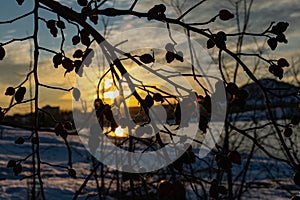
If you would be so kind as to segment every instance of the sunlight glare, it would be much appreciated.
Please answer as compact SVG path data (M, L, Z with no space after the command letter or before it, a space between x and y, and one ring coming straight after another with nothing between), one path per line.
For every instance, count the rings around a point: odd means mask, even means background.
M116 128L115 132L115 136L118 137L124 137L125 136L124 131L120 126Z
M107 89L108 89L112 86L113 80L109 78L110 79L106 79L104 83L104 88Z

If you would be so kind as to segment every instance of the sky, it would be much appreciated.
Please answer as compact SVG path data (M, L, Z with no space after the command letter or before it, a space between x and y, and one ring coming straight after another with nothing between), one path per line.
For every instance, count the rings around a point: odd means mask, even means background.
M272 59L280 57L285 57L289 60L295 60L299 59L300 48L300 28L299 24L300 16L300 3L296 0L263 0L265 1L254 0L252 11L250 18L249 31L257 32L261 32L273 21L286 21L291 24L286 33L289 43L286 45L280 45L275 52L266 51L265 56ZM5 46L7 54L4 60L0 62L1 71L0 76L0 107L6 107L11 99L4 96L5 90L8 86L16 86L23 81L30 67L32 42L26 41L24 42L18 42ZM73 87L76 76L73 72L64 77L64 69L54 69L51 60L53 54L46 52L41 52L40 56L39 65L40 83L67 88ZM123 17L109 18L109 26L110 34L108 38L118 34L121 31L127 31L138 28L153 27L165 27L163 23L149 21L130 16L121 16ZM207 0L201 6L194 10L184 18L185 22L193 22L206 21L216 14L221 9L225 8L234 11L233 6L227 1L211 0ZM8 24L0 24L0 42L3 43L15 38L21 38L32 34L33 18L30 16L14 23ZM59 106L63 109L71 109L72 105L72 96L70 92L54 91L47 89L41 89L40 106L48 105ZM26 0L22 6L18 6L15 0L1 0L0 15L0 22L12 19L33 9L32 0ZM39 42L41 46L49 48L59 53L61 35L55 39L51 36L43 21L40 21ZM171 5L171 0L160 1L140 0L134 9L142 12L146 12L155 4L164 3L167 7L166 16L173 18L178 16ZM223 29L227 33L235 33L237 30L234 20L223 22L217 19L216 22L209 26L213 33ZM67 24L65 48L65 52L71 56L73 51L78 48L71 44L71 37L77 33L76 28L72 25ZM128 9L133 1L118 0L114 2L110 0L103 6L108 7L113 6L122 9ZM75 0L60 0L61 3L77 11L81 10ZM41 9L40 11L41 17L47 20L52 19L56 19L56 15ZM244 47L246 51L250 52L254 50L254 45L253 40L250 36ZM15 107L11 113L25 112L29 110L29 105ZM181 10L186 11L190 6L195 4L196 0L187 0ZM238 81L242 84L247 80L245 75L241 71ZM194 37L200 44L205 47L207 41L200 38ZM104 29L102 22L94 27L102 33ZM268 73L261 72L258 76L263 77L268 76L273 77ZM147 39L147 33L141 33L138 37ZM292 77L287 77L282 81L287 81L292 79ZM170 28L181 31L175 25ZM262 44L264 40L258 40L258 44ZM215 53L213 50L208 53ZM299 64L294 67L299 68ZM24 86L28 87L28 83Z

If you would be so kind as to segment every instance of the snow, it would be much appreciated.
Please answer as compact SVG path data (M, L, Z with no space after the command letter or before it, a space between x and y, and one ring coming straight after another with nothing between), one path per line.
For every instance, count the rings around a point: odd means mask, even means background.
M11 168L6 167L8 160L14 159L17 160L22 159L31 153L31 144L28 138L31 132L20 129L2 126L0 137L0 199L10 199L14 200L23 199L28 199L30 193L31 179L24 176L30 176L31 162L31 157L26 161L22 162L23 167L23 171L19 176L14 176ZM268 158L262 154L256 153L252 159L246 179L247 181L247 191L243 194L243 199L287 199L291 197L291 194L297 194L300 188L293 183L292 178L294 172L287 164ZM67 169L45 165L42 165L42 176L44 184L46 198L55 200L60 199L72 199L75 191L77 191L90 171L91 167L91 157L89 153L83 146L78 136L69 136L68 139L72 149L72 157L73 167L77 173L77 180L69 177ZM42 160L45 162L66 167L68 162L68 154L66 146L61 138L50 132L40 132L41 142L41 150ZM203 159L211 165L207 165L199 160L192 165L195 175L204 178L212 179L216 171L216 166L212 153ZM84 194L80 195L78 199L85 199L88 193L96 193L96 184L93 178L87 185L83 192ZM233 177L240 173L244 166L248 157L248 153L242 153L242 165L233 164ZM188 199L197 199L189 185L186 185ZM21 145L15 144L14 140L21 136L25 137L26 142ZM107 173L105 177L105 184L107 188L112 178L111 173ZM241 176L234 181L238 186L241 180ZM154 176L152 180L157 181L161 179L157 176ZM107 195L105 199L115 199ZM97 196L88 199L98 199ZM111 192L115 189L114 183ZM192 150L196 153L198 149ZM200 186L197 190L201 191ZM186 166L184 169L189 170Z

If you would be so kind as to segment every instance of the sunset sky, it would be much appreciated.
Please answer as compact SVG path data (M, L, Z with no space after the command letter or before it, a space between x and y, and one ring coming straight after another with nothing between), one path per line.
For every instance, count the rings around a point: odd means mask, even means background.
M250 24L248 32L252 31L258 33L264 31L272 21L286 21L291 24L286 33L287 38L289 42L285 45L280 44L276 51L269 55L267 51L264 57L271 58L285 57L289 60L295 60L299 59L300 49L300 28L299 24L300 18L300 5L298 0L267 0L261 1L255 0L250 19ZM30 54L31 42L27 41L15 43L5 46L7 54L4 60L0 62L1 71L0 76L0 106L5 108L8 104L10 99L4 96L5 90L8 86L17 86L25 77L30 67L31 56ZM67 88L73 87L76 76L73 72L64 77L64 71L62 68L54 69L52 62L53 53L41 52L39 65L40 83ZM154 22L129 16L123 16L109 19L110 38L111 37L121 31L125 31L137 28L154 27L165 27L165 25L159 22ZM209 0L184 18L185 22L197 22L206 21L217 14L220 9L226 8L235 11L229 1ZM11 24L0 25L0 42L4 43L14 38L21 38L32 34L33 18L30 16ZM71 93L41 89L41 96L40 100L41 106L49 104L55 106L59 106L63 109L72 109L72 97ZM15 0L1 0L0 15L0 21L4 21L15 18L33 9L32 0L25 0L24 6L18 6ZM60 41L61 35L54 39L50 34L44 22L40 21L39 41L41 46L49 48L59 53ZM224 22L218 20L210 26L213 33L222 29L227 33L236 33L235 19ZM74 26L67 25L65 48L65 52L71 57L73 51L81 46L76 47L71 44L71 38L77 32ZM147 12L154 4L163 3L163 1L159 1L141 0L137 5L135 10L143 12ZM125 9L129 8L132 1L122 0L117 0L114 4L109 0L105 5L107 8L113 6L117 8ZM60 0L61 3L69 6L76 11L80 11L80 7L77 5L76 0ZM178 16L174 10L170 5L170 0L166 0L167 9L166 14L169 17L174 18ZM55 15L44 10L40 10L41 16L46 19L57 19ZM16 107L11 113L25 112L29 110L29 105ZM251 51L253 47L253 41L250 37L249 40L245 45L245 49ZM195 0L188 0L183 9L184 11L196 2ZM239 83L243 84L245 80L244 74L241 70L239 78ZM103 26L99 19L99 24L95 26L103 34ZM206 46L206 40L194 38L204 47ZM273 77L269 73L263 72L258 76L265 77L266 75ZM142 33L138 36L147 39L147 33ZM285 77L282 81L289 81L293 77ZM108 88L110 81L106 82ZM263 40L257 42L262 44ZM177 27L170 27L176 29ZM295 66L299 68L299 65Z

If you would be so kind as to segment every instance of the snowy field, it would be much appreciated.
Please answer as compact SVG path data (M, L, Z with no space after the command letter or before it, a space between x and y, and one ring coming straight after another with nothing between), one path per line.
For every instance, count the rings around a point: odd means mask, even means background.
M0 199L28 199L30 191L31 178L25 178L31 175L31 158L29 157L26 161L22 162L23 172L17 176L14 176L12 169L6 167L8 160L19 160L23 159L31 153L31 143L28 139L30 132L15 128L7 127L2 126L0 132ZM291 178L294 172L289 166L284 163L272 160L257 152L253 158L249 167L249 171L246 178L246 185L243 199L289 199L292 194L297 194L300 190L299 186L295 186ZM78 136L69 136L68 140L71 146L73 167L77 173L77 180L69 177L67 169L42 164L42 176L44 184L46 198L55 200L62 199L72 199L75 191L79 188L90 171L91 167L91 157L88 151L83 147ZM41 153L42 161L53 164L67 167L68 159L68 154L66 146L61 138L52 133L46 132L40 132L41 142ZM199 161L193 164L195 171L195 175L204 178L210 178L215 171L215 163L213 155L208 155L204 160L211 164L212 168L207 168L207 165ZM233 177L236 177L235 183L238 185L242 177L238 175L242 170L248 156L247 153L242 153L242 165L232 165ZM78 199L98 199L97 196L87 198L87 193L96 193L96 183L92 179L87 185ZM186 185L188 199L196 199L189 185ZM21 145L15 144L14 141L21 136L25 137L25 143ZM110 173L105 174L105 187L109 185L112 178ZM110 195L106 195L105 199L114 199ZM159 177L154 177L153 180L158 181ZM197 148L193 150L197 154ZM115 186L112 185L112 193Z

